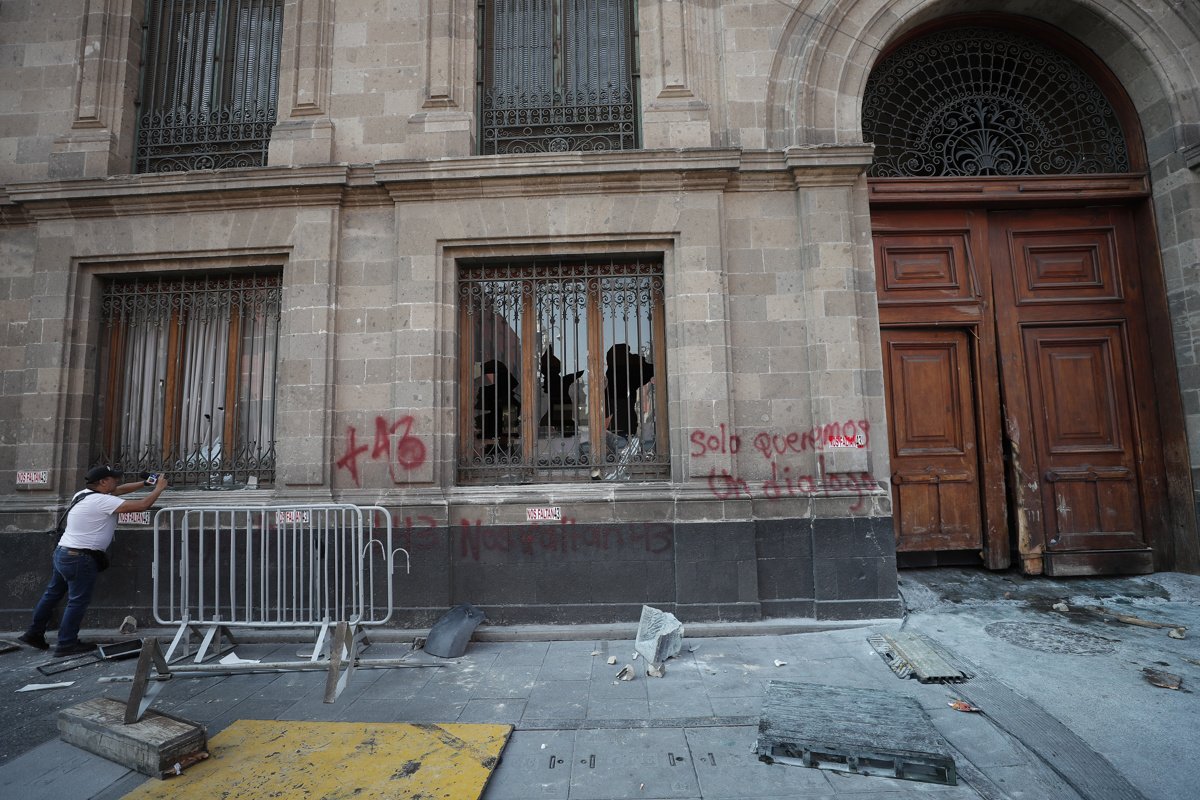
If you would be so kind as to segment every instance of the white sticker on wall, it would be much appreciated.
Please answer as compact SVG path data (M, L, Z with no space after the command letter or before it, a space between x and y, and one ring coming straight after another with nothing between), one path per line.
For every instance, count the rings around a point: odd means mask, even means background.
M562 521L562 515L561 507L553 506L555 507L527 507L527 522L546 521Z

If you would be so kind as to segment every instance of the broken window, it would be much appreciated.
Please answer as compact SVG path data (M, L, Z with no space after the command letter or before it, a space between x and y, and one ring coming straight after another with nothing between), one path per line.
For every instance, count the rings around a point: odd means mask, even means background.
M640 481L667 478L670 472L667 446L662 261L640 258L612 260L568 260L464 265L460 274L460 438L458 472L461 483L519 483L583 480Z
M135 172L165 172L265 165L270 134L277 117L278 81L284 0L147 0L135 165Z
M249 481L273 481L275 458L274 434L276 366L281 300L280 276L267 274L114 280L106 286L102 304L102 325L96 399L96 447L91 463L117 465L127 473L166 473L174 485L208 488L233 488Z

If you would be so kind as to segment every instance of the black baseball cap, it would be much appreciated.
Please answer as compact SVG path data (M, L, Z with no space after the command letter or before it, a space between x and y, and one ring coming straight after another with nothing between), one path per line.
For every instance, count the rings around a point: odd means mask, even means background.
M90 469L85 476L85 484L92 484L109 477L121 478L122 473L119 471L106 466L98 466Z

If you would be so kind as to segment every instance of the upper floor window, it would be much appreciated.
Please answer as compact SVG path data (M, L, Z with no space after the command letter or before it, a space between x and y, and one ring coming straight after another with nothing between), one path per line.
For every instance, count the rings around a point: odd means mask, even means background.
M638 118L636 12L632 0L480 0L480 146L481 154L622 150L638 148Z
M459 480L463 483L519 483L584 480L641 481L669 478L662 266L657 260L633 257L602 261L577 260L464 265L459 277L460 349Z
M280 50L284 0L147 0L135 164L135 172L164 172L264 165L272 127L276 120Z
M237 275L226 274L189 278L158 278L110 281L102 301L102 330L98 368L93 463L118 465L126 472L166 473L173 485L220 489L273 480L275 460L274 434L276 366L281 304L280 278L269 274Z

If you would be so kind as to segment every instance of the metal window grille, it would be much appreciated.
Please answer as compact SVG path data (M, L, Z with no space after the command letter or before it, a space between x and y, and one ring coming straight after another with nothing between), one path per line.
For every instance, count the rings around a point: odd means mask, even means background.
M458 474L460 483L522 483L585 480L642 481L669 478L662 268L657 260L634 258L621 260L532 262L467 265L460 272L460 424Z
M102 335L98 376L95 464L117 465L128 473L165 473L174 485L213 489L239 488L250 481L273 482L275 461L275 388L281 300L280 278L276 275L237 275L110 281L102 299Z
M901 47L881 63L869 79L863 102L863 138L875 144L875 156L869 175L877 177L1048 175L1128 172L1130 168L1126 139L1113 108L1097 83L1070 59L1029 37L1003 30L967 27L939 32Z
M636 9L630 0L481 0L479 18L483 20L480 39L480 88L481 150L482 154L621 150L638 148L638 119Z
M143 57L135 163L136 172L163 172L265 165L271 129L276 122L283 0L147 0L143 37Z

